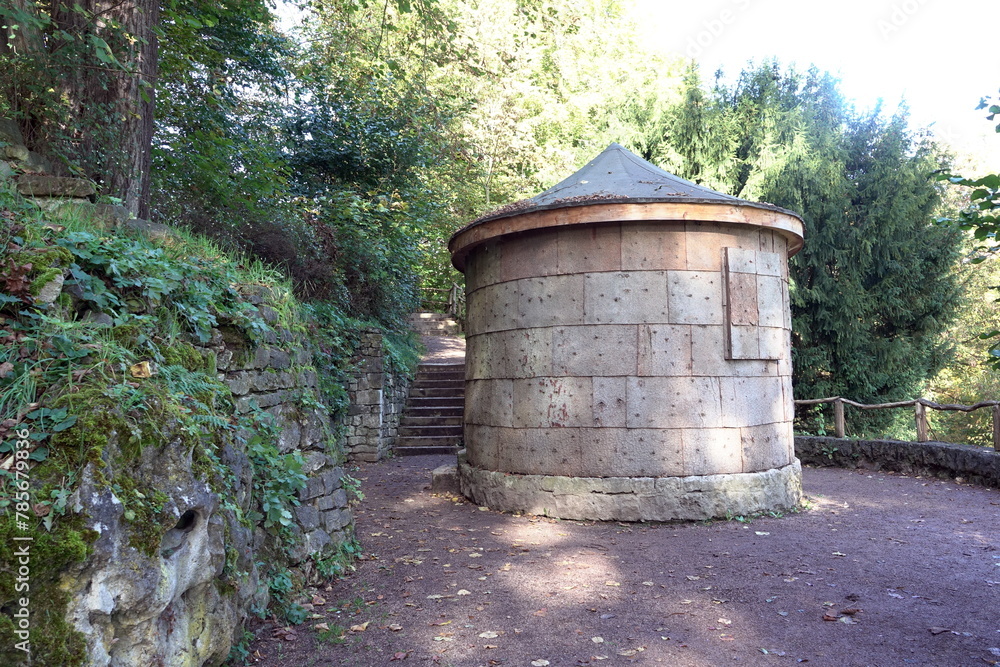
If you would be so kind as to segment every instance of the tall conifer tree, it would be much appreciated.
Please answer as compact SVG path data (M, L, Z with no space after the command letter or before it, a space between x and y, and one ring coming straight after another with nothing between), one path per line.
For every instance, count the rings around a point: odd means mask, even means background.
M797 398L841 395L864 403L910 398L920 394L923 383L945 363L948 352L941 335L951 318L960 291L951 268L958 257L960 234L932 223L940 193L929 175L943 164L933 145L909 131L904 110L888 119L878 109L862 115L845 103L833 78L813 70L804 74L779 71L774 63L743 72L735 84L703 91L692 77L685 101L674 110L672 122L665 126L665 142L672 148L676 163L664 165L693 180L750 200L767 201L801 213L805 224L805 247L791 262L794 374Z

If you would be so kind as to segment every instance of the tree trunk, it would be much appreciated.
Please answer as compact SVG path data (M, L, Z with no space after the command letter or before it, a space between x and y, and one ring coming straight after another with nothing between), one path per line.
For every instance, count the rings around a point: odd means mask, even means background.
M157 70L157 40L153 30L158 25L160 9L158 0L56 0L51 14L57 27L83 35L92 35L105 41L122 66L103 66L99 59L93 59L94 66L77 68L75 75L66 79L64 85L65 97L74 104L77 118L84 129L80 146L83 158L89 164L90 176L100 183L102 194L119 198L130 213L141 217L149 212L149 177L154 101L151 84L155 81Z
M20 22L24 28L1 40L0 53L12 56L16 65L27 67L44 81L52 80L49 97L30 96L24 80L16 79L11 90L3 90L19 118L28 145L35 150L63 155L99 184L101 194L119 198L132 214L145 217L149 211L149 179L154 113L153 85L157 76L158 45L154 31L160 20L159 0L42 0L37 4L22 0L12 0L11 11L29 19Z

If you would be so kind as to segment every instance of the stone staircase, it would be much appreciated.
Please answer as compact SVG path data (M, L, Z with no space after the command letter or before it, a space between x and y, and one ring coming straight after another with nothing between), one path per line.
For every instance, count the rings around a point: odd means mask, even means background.
M430 312L418 312L410 315L409 322L410 326L420 335L455 336L461 333L461 326L454 318L446 314Z
M463 436L464 384L465 368L463 363L437 364L428 363L419 365L415 379L410 389L396 438L395 448L398 455L457 453Z

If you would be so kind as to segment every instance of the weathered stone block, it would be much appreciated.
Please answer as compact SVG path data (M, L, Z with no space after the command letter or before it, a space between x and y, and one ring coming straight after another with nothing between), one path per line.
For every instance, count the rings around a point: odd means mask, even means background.
M723 426L728 427L753 426L785 421L785 404L781 377L725 377L720 379L722 398Z
M513 426L519 427L539 428L588 426L592 424L592 381L590 377L556 377L513 381Z
M720 271L723 265L723 248L734 248L748 250L757 250L759 245L759 235L756 229L740 227L732 224L711 222L686 222L686 236L687 271Z
M667 286L666 271L637 271L625 272L589 273L584 276L584 321L589 324L614 324L663 323L668 321Z
M279 348L271 348L270 351L268 365L271 368L279 370L289 368L291 364L291 359L289 355L286 351Z
M542 377L552 375L552 328L541 328L521 329L509 331L498 334L498 338L504 347L497 358L497 366L494 370L497 377L516 378Z
M63 177L24 173L17 179L17 190L22 195L30 197L59 197L86 198L94 196L96 192L93 182L84 179L69 177Z
M791 346L789 330L781 328L762 327L758 329L759 353L759 358L769 360L778 360L790 358L790 352Z
M637 364L637 327L633 325L590 325L558 327L552 330L552 374L574 376L614 376L635 375Z
M567 428L525 430L523 438L524 446L524 463L520 469L535 474L560 475L574 475L579 474L582 452L581 434L587 429Z
M331 499L332 507L345 508L348 506L348 501L346 491L344 488L339 488L324 497Z
M558 230L558 273L563 274L610 271L619 271L621 267L621 226L616 224L605 224L592 226L563 228Z
M332 494L337 490L342 488L342 481L345 473L343 467L336 467L331 470L324 473L322 477L326 494Z
M593 426L621 428L625 427L627 419L626 390L627 381L625 377L593 377Z
M554 275L558 269L557 230L544 230L525 235L508 237L504 240L502 255L500 262L500 280L508 281L537 276Z
M687 429L682 432L683 446L683 466L685 475L710 475L739 473L743 471L741 428L718 428L712 429L702 428L700 429Z
M226 377L226 383L230 390L234 395L241 396L249 393L251 384L251 378L249 374L245 372L230 373Z
M321 477L309 477L306 481L306 486L304 490L299 493L302 500L310 500L326 493L323 480Z
M479 467L494 470L499 469L500 461L500 436L501 430L495 427L476 424L471 424L467 422L464 427L464 432L466 444L466 449L473 464Z
M637 376L683 376L692 374L692 348L691 327L686 325L656 324L658 325L643 325L638 328Z
M443 493L455 495L461 494L457 468L457 464L446 464L432 470L431 490L437 493Z
M520 327L519 294L519 280L491 285L480 290L480 300L483 304L483 317L477 325L477 329L470 328L470 333L484 333L514 329Z
M505 328L531 328L563 325L582 324L584 320L584 275L564 275L529 279L516 282L519 286L518 315L515 326L510 326Z
M309 531L313 530L319 527L320 514L317 508L312 505L301 505L295 509L296 520L304 530Z
M330 532L337 531L349 525L353 519L351 511L347 509L341 509L339 510L332 510L322 513L322 521L327 531Z
M621 230L622 239L621 258L623 270L661 270L668 269L685 270L687 267L684 223L657 222L641 222L623 223Z
M736 247L728 247L724 249L726 254L726 265L729 272L733 273L737 272L753 274L758 274L758 250L744 249Z
M466 382L465 394L466 409L465 423L494 426L513 426L513 381L508 379L491 379L489 380L477 380Z
M501 282L501 271L503 252L503 242L491 241L478 247L476 251L470 256L466 272L466 283L467 297L473 291L489 285Z
M358 391L354 397L354 401L358 404L364 406L378 406L382 404L383 394L382 390L380 389L374 389Z
M734 326L729 327L728 333L730 337L729 348L726 358L732 360L754 360L761 359L760 349L759 330L758 326Z
M627 390L627 427L632 428L713 428L722 426L721 394L718 378L700 377L645 377L628 379Z
M670 322L677 324L723 324L721 272L672 271L667 273L668 285L668 310Z
M749 472L761 471L781 467L790 463L789 450L784 424L767 424L740 428L743 454L743 472Z

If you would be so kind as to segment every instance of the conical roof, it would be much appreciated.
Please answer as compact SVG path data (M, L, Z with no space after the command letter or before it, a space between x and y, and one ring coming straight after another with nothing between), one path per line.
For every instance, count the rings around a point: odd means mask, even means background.
M636 204L673 202L680 203L726 204L766 209L798 216L794 213L770 204L751 202L701 186L672 174L644 160L619 144L612 143L596 157L575 173L549 189L531 198L509 204L491 212L472 222L470 226L496 219L509 217L531 212L578 206L619 203Z
M617 143L613 143L578 171L551 188L528 200L538 206L546 206L568 201L575 201L579 198L607 200L612 199L650 201L689 201L740 202L738 198L711 190L676 176L644 160Z
M617 143L612 144L571 176L534 197L509 204L480 217L454 233L449 241L453 264L460 270L464 270L465 259L474 247L492 238L548 227L640 220L722 222L753 225L777 230L789 240L789 257L801 249L803 236L802 219L798 214L771 204L751 202L701 186L674 175L644 160Z

